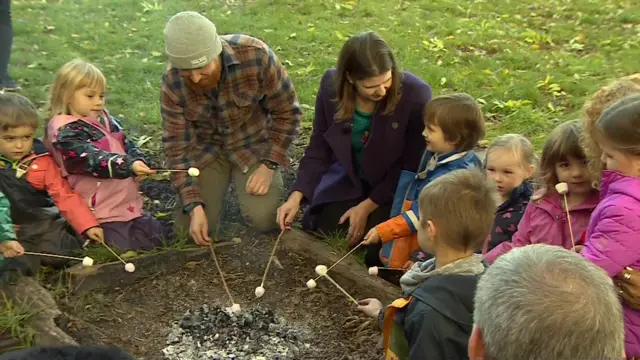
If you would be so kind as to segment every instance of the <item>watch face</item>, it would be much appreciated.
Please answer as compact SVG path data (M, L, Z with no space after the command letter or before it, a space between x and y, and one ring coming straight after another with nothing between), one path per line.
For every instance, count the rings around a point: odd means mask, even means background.
M266 160L263 160L262 163L268 168L272 170L274 170L278 168L278 164L274 162Z

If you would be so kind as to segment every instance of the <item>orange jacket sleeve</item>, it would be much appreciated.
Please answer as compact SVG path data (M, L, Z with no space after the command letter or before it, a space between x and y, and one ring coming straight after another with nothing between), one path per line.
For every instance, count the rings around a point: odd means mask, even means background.
M403 216L404 215L398 215L376 226L379 235L382 243L386 243L399 238L408 236L414 233L414 232Z
M50 156L44 156L36 160L46 169L45 176L45 188L62 214L78 234L82 234L90 228L100 226L84 199L72 190L66 179L62 177L60 170L53 160Z

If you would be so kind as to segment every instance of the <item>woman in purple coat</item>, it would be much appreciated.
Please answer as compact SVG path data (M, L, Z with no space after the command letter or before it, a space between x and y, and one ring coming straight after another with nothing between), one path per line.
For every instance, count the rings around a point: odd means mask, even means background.
M288 200L278 209L278 221L282 229L293 222L303 202L309 205L304 214L302 227L306 230L327 234L347 231L347 240L351 243L360 241L370 228L388 219L395 190L402 170L415 171L426 146L422 133L424 127L422 115L425 105L431 100L432 92L429 85L413 74L400 71L390 46L375 32L366 32L351 37L342 47L336 69L328 69L323 76L316 99L315 116L310 142L299 165L297 179ZM366 262L370 266L377 265L379 247L369 250Z

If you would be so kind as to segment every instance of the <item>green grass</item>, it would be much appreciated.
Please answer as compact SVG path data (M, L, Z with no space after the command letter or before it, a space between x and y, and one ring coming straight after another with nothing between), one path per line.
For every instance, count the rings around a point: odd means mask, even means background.
M0 298L0 334L3 334L19 340L21 347L29 347L33 344L34 333L33 329L28 324L30 319L34 314L34 313L27 304L14 301L10 299L2 292L2 298Z
M220 33L245 33L263 39L276 51L292 77L305 112L305 122L312 121L315 94L323 71L334 65L341 46L349 35L366 30L375 30L385 37L394 49L402 68L417 74L432 85L436 94L446 91L465 91L480 99L489 118L489 138L501 133L516 132L529 136L539 146L550 128L565 120L578 117L585 97L612 79L638 70L640 13L635 0L455 0L377 1L289 0L161 1L105 0L99 1L13 0L15 36L11 71L22 84L26 95L43 106L47 89L57 68L74 57L82 57L96 63L107 75L109 82L108 106L113 114L122 116L126 125L135 129L159 130L159 88L165 63L162 30L169 16L181 10L204 11L216 24Z

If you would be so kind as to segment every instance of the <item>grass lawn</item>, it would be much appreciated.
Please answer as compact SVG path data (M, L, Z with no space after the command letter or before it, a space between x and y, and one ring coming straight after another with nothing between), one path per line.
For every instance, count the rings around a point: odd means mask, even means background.
M217 25L220 33L245 33L261 38L274 48L292 77L305 112L305 122L312 122L315 96L322 72L334 65L341 46L349 35L366 30L376 30L391 44L403 69L416 73L432 85L436 94L446 91L463 91L472 94L482 103L490 121L489 138L505 132L516 132L528 135L539 147L549 129L565 120L578 117L585 97L613 78L638 71L640 23L640 13L635 0L474 0L393 0L388 2L367 0L358 1L302 0L135 1L131 0L13 0L13 15L15 34L11 72L23 85L23 93L41 105L45 102L47 90L57 68L74 57L83 57L97 64L109 78L108 106L112 113L121 116L128 127L151 131L159 129L159 89L165 62L162 31L166 20L181 9L203 11Z

